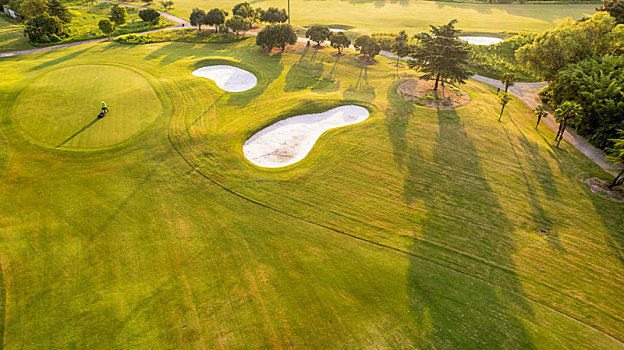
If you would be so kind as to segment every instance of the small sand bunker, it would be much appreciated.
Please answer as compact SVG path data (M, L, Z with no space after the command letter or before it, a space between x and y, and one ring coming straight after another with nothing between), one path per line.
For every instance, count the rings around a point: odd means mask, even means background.
M433 80L410 79L403 82L397 88L397 93L405 99L413 102L418 105L443 110L457 108L469 104L471 100L467 93L455 86L446 84L443 86L439 84L437 91L432 90L435 84Z
M494 37L480 36L460 36L459 38L473 45L490 45L499 43L505 41L502 39Z
M254 74L242 69L233 66L225 65L215 65L199 68L191 73L195 76L206 78L214 81L218 87L227 92L240 92L248 90L256 86L257 84L257 79Z
M330 32L343 32L347 31L345 29L335 28L329 28Z
M262 167L273 168L282 167L296 163L303 159L308 154L322 134L331 129L359 123L367 119L370 114L366 108L354 105L347 105L334 108L322 113L301 115L282 120L261 130L246 141L243 147L243 155L254 164Z

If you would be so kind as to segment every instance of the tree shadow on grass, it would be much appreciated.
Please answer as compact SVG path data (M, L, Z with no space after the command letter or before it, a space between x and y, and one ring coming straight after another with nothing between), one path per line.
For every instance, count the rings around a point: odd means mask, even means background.
M324 57L317 61L318 50L305 48L302 53L298 62L290 68L286 75L285 80L284 92L291 92L300 91L315 86L320 81L324 68ZM312 52L306 60L308 51L312 51Z
M418 346L426 348L478 349L495 343L502 348L534 348L531 338L522 323L535 317L525 298L512 257L514 242L510 234L514 229L496 195L485 178L477 151L455 110L437 110L438 131L431 160L424 158L416 144L410 144L409 132L400 128L409 126L406 116L409 109L399 108L405 112L392 116L387 122L395 153L403 153L395 159L405 164L404 199L408 206L420 205L426 213L426 218L417 232L412 249L415 255L426 257L433 265L418 259L410 259L407 280L410 307L416 324L422 331L418 338Z
M182 59L192 58L196 56L196 55L190 53L194 50L185 50L175 49L176 46L180 46L179 43L172 42L166 45L162 46L157 49L150 52L144 59L153 60L160 59L159 66L165 66L174 63Z
M62 147L64 145L88 129L100 120L101 118L96 117L96 118L69 137L56 146L56 148Z
M368 77L368 65L360 65L360 71L356 83L345 90L343 95L345 99L360 100L368 102L372 102L375 98L375 88L369 84Z
M53 66L72 59L91 49L93 47L87 47L87 48L77 51L61 57L55 59L49 60L41 64L31 68L30 71L34 71L39 70Z

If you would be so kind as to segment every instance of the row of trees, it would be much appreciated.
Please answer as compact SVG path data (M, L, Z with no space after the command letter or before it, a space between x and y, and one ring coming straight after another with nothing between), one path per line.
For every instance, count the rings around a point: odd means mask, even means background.
M193 9L189 18L190 24L197 27L200 32L202 25L215 26L215 32L226 32L230 30L237 33L242 32L244 33L252 27L256 23L264 22L272 24L283 23L287 21L288 17L285 9L280 9L272 7L265 10L258 8L253 8L247 1L234 6L232 10L232 18L228 19L229 12L215 7L207 12L197 8Z
M15 0L10 0L6 6L17 12L19 12L26 21L25 25L24 32L31 42L40 43L57 42L68 35L67 25L72 21L72 17L67 7L59 0L27 0L23 1Z

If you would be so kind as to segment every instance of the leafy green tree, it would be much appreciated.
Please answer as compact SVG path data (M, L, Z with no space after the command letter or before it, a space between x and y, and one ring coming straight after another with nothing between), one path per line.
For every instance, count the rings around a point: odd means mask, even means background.
M624 24L624 0L602 0L602 6L596 9L598 11L605 11L609 13L619 24Z
M239 15L234 15L233 17L227 20L225 24L227 27L238 35L241 30L243 33L243 38L245 35L247 30L249 30L250 26L246 19Z
M206 13L205 22L208 25L214 25L215 27L215 32L218 32L218 29L219 25L224 24L227 14L227 12L218 8L214 8L212 9Z
M624 130L618 130L619 136L621 137L611 140L613 143L610 154L607 158L607 162L614 164L620 164L624 165ZM616 186L624 184L624 167L615 178L609 187L611 189Z
M557 72L569 64L578 62L591 56L598 56L621 52L623 48L624 36L624 26L616 27L616 20L605 12L598 12L590 18L582 21L574 21L568 18L562 22L554 29L546 31L538 35L531 44L524 45L516 51L516 59L528 72L548 80L552 79Z
M165 0L160 2L164 9L166 11L174 6L174 1L170 0Z
M117 5L116 3L111 9L110 14L110 20L114 22L116 26L120 26L126 23L128 19L128 15L125 7Z
M198 31L201 31L201 26L205 24L206 24L206 12L197 8L194 8L189 18L189 21L192 26L196 26L198 27Z
M515 76L513 73L507 72L502 74L501 79L501 83L503 84L504 88L504 92L508 92L508 88L514 86L517 81Z
M405 31L402 31L396 36L394 41L391 45L391 52L396 55L396 65L397 79L399 74L399 59L405 57L409 55L414 51L413 46L408 43L408 37Z
M59 0L49 0L47 5L48 5L47 11L50 16L58 18L65 23L71 23L72 17L67 7Z
M160 13L157 11L153 9L142 9L144 10L140 10L138 14L142 21L154 25L158 24L160 17Z
M430 80L435 79L434 91L437 91L439 81L453 83L462 83L471 75L466 66L466 62L469 52L469 45L456 36L461 31L454 28L456 20L452 20L448 24L437 27L432 25L429 33L425 32L415 35L419 42L415 47L413 53L409 56L413 59L407 62L410 66L424 73L421 79Z
M501 106L501 111L498 120L500 122L502 118L503 113L506 106L511 100L511 94L510 94L506 92L501 92L499 95L499 103Z
M344 48L348 47L351 43L350 39L342 32L336 32L331 34L329 38L330 41L330 45L334 48L338 49L338 53L340 54Z
M274 24L264 27L258 34L256 38L256 44L264 48L270 52L275 47L280 47L283 53L286 46L290 44L291 45L296 43L297 38L296 34L290 25L286 24Z
M99 21L98 26L101 31L110 38L112 33L114 32L115 28L114 24L108 19L103 19Z
M380 52L381 48L377 41L371 37L367 35L362 35L357 38L354 42L354 47L363 55L370 61Z
M24 18L28 19L42 14L46 14L48 9L48 5L46 0L27 0L19 2L19 6L21 11L20 13Z
M543 92L543 96L551 105L556 106L566 101L575 101L583 108L583 114L577 118L570 120L570 124L581 135L587 138L588 142L602 149L606 150L612 146L612 140L618 136L617 129L624 129L624 56L614 56L609 55L601 57L592 57L574 64L571 64L557 73Z
M533 111L537 118L537 122L535 128L536 129L537 129L540 123L541 119L547 116L547 111L543 105L540 105L533 109Z
M232 10L232 14L240 16L245 19L248 23L250 28L259 18L261 14L262 10L258 14L257 11L259 9L254 9L248 2L244 2L235 5Z
M265 11L263 11L261 17L261 21L273 24L278 23L283 23L287 21L288 20L288 16L285 9L278 10L280 9L274 7L270 7Z
M307 38L315 42L320 46L322 42L323 42L328 39L331 34L331 32L327 26L323 26L317 25L318 26L313 26L307 29L305 36Z
M39 43L58 42L61 37L67 36L66 32L66 28L62 21L56 17L51 17L46 12L29 19L26 23L24 31L31 42Z
M560 126L558 132L556 136L557 145L555 146L558 148L563 137L569 120L580 116L582 112L582 108L578 103L570 101L565 101L554 111L553 115Z

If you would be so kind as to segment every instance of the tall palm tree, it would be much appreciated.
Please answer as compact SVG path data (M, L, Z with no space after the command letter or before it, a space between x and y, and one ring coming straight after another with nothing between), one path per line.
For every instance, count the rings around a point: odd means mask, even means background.
M517 81L515 76L513 73L507 72L508 73L503 73L501 77L501 83L503 84L504 88L504 92L506 93L508 92L508 88L514 86Z
M571 101L565 101L557 108L553 114L556 120L560 125L556 138L557 143L556 147L558 148L561 141L563 137L567 124L568 120L577 117L581 115L582 111L582 107L578 103Z
M542 105L540 105L532 110L537 117L537 123L535 127L535 129L537 129L542 118L546 117L547 116L547 112L544 106Z
M607 158L607 162L614 164L624 164L624 130L618 130L621 138L617 139L612 139L614 145L611 150L611 154ZM617 185L624 184L624 167L614 179L613 182L609 186L610 190Z
M502 115L506 105L511 101L511 96L509 93L503 92L499 94L499 102L501 105L501 111L498 119L499 123L501 121Z

